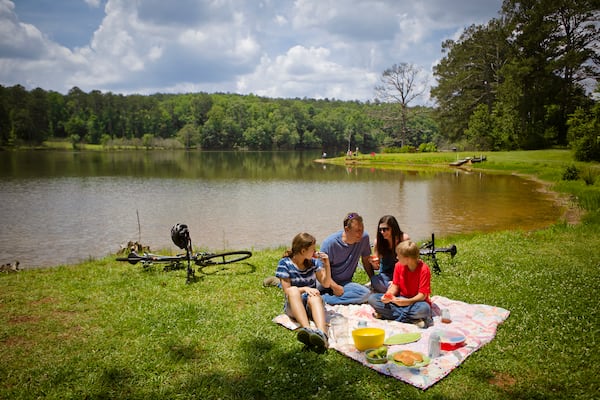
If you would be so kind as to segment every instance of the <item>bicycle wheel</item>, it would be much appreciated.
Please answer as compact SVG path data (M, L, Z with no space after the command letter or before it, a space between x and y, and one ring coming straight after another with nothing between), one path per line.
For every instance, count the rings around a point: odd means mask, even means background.
M204 275L234 275L245 274L254 272L254 266L248 263L243 263L236 265L228 265L247 259L252 256L252 253L248 251L233 251L216 254L199 254L195 260L195 263L200 266L197 271Z
M212 265L221 265L233 263L241 261L250 258L253 254L249 251L231 251L233 252L228 252L216 254L201 254L195 261L196 264L204 267Z

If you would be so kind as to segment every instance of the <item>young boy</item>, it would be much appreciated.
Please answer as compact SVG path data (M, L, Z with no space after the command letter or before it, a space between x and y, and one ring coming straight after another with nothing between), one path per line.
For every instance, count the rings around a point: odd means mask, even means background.
M378 293L372 294L367 301L375 310L378 317L384 319L395 320L399 322L412 323L423 329L433 325L430 296L431 292L431 273L428 265L419 259L419 249L416 243L409 241L403 241L396 246L397 262L394 267L393 280L385 294Z

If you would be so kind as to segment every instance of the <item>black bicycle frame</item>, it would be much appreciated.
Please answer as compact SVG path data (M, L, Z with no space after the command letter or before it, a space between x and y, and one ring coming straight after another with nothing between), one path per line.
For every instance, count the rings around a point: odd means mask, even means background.
M457 252L457 248L454 244L449 247L443 248L435 248L435 236L433 232L431 236L431 241L424 243L420 248L420 255L430 257L432 261L431 262L434 273L439 274L442 272L437 259L436 256L437 253L449 253L453 259Z

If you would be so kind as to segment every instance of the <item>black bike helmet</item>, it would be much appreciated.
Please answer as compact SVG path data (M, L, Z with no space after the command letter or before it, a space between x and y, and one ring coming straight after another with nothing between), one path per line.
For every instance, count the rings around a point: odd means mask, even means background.
M188 226L184 224L177 224L172 227L171 232L171 236L173 243L177 246L182 249L187 249L190 244L190 237L189 233Z

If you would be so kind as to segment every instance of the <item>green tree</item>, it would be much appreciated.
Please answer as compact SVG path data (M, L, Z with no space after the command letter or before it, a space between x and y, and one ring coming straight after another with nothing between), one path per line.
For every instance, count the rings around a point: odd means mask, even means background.
M49 137L62 138L66 138L66 133L64 127L65 121L67 120L66 103L65 96L57 92L52 91L47 94L48 118L48 133Z
M299 135L294 126L290 126L282 121L275 129L275 133L273 141L275 145L278 150L293 149L299 143L300 139Z
M187 123L183 128L178 131L177 136L178 140L183 144L186 149L190 149L199 143L199 133L197 127L191 123Z
M77 137L78 143L87 133L87 126L86 122L80 116L76 115L72 115L66 123L65 126L65 131L70 138Z
M225 112L224 108L219 104L215 104L207 114L208 118L201 130L201 147L207 149L221 148L220 134L222 131L224 126Z
M144 134L142 137L142 142L143 146L147 149L149 149L153 147L154 137L154 135L147 133L149 134Z
M46 92L40 88L37 88L29 93L27 107L31 121L31 130L27 139L29 143L41 144L48 136L48 128L49 124L48 117L48 105Z
M271 127L264 121L259 121L245 130L243 135L244 139L244 143L251 149L256 150L266 150L271 149L272 145L272 140Z
M73 134L69 136L69 139L73 149L77 150L79 148L79 144L81 140L81 138L80 136L76 134Z
M87 108L86 112L87 118L87 133L85 139L87 143L99 144L103 133L106 132L106 124L102 117L102 110L104 109L105 97L99 90L92 90L87 96L86 106Z
M88 117L86 125L86 132L85 141L88 143L99 144L101 139L102 134L104 131L104 127L103 129L101 121L97 115L93 114Z
M492 116L488 111L486 104L479 104L471 115L465 134L468 143L476 150L497 150L499 146L496 145L496 141L492 134L493 132L493 120Z
M600 16L597 0L504 0L501 17L483 26L472 26L463 33L458 41L446 41L443 45L444 57L434 71L439 84L432 91L432 97L437 100L439 111L438 117L442 132L449 140L460 140L476 110L480 121L482 109L478 106L483 103L493 117L495 143L501 143L502 148L537 148L566 143L567 117L579 106L587 104L586 84L598 78L600 65L597 39L600 33L598 21ZM469 140L475 139L471 128Z
M322 147L322 143L320 138L315 135L314 131L304 131L304 133L301 138L304 148L313 149L320 148Z
M73 143L73 138L77 136L77 143L83 138L86 138L87 134L87 124L88 114L87 95L77 87L73 87L67 94L66 99L67 118L64 122L64 126L66 135L71 138L71 142Z
M111 139L116 138L125 138L126 136L125 122L126 116L126 108L125 104L127 100L124 95L117 95L109 92L104 95L104 106L101 112L101 118L104 124L105 130L104 134L109 135Z
M504 19L493 19L485 25L472 25L463 32L458 40L447 40L442 45L442 51L445 55L433 71L439 84L431 89L431 95L436 101L438 106L437 117L441 132L448 142L454 142L463 140L470 118L480 104L486 105L488 114L491 114L495 103L498 89L503 80L501 71L510 58L511 50L510 46L506 39L509 33Z
M200 93L195 95L192 102L192 106L197 123L197 124L201 124L206 121L208 112L211 108L213 104L212 97L208 94L204 93Z
M8 109L10 124L10 131L8 135L8 143L13 145L20 141L28 142L33 135L34 127L31 120L30 112L28 107L29 101L29 95L25 88L21 85L17 85L7 89Z
M575 158L580 161L600 161L600 102L597 102L589 113L582 108L578 108L570 117L568 123L569 128L568 133L570 143L575 152Z
M566 144L567 118L577 107L586 102L585 83L598 77L600 70L600 50L597 45L600 34L600 11L597 0L504 0L502 11L510 22L512 35L506 39L511 40L516 51L515 61L523 66L519 81L523 95L519 106L521 122L526 137L524 143L524 147L540 147L555 144Z
M521 123L520 112L520 102L523 96L520 77L521 77L520 66L515 62L509 62L502 68L501 73L504 78L502 82L498 85L496 100L493 106L493 127L494 135L498 140L498 149L509 150L513 150L522 147L524 142L522 132L526 131L526 126Z
M10 140L11 129L10 116L9 114L10 112L8 104L9 103L8 92L3 86L0 86L0 146L4 146L9 144Z

